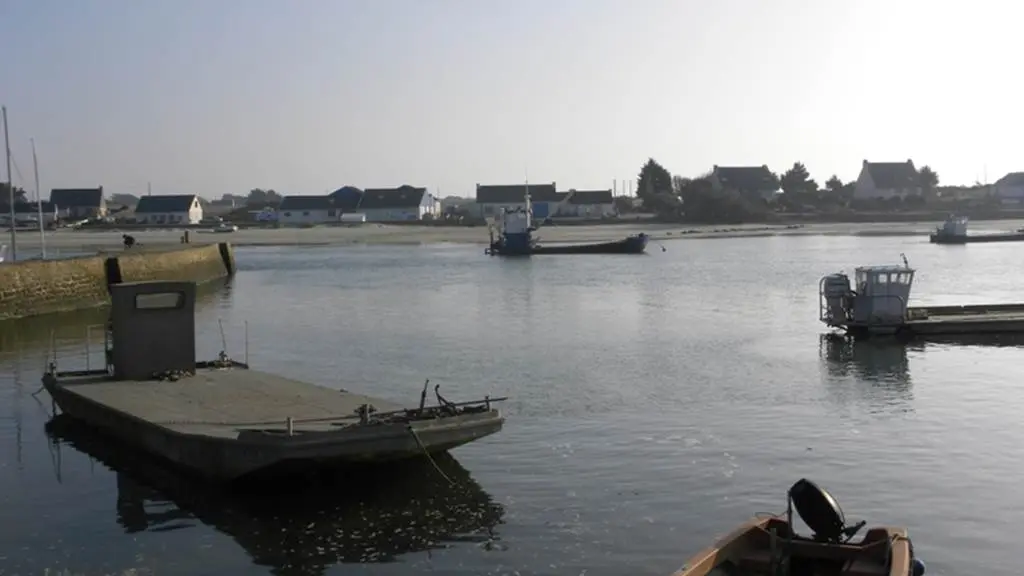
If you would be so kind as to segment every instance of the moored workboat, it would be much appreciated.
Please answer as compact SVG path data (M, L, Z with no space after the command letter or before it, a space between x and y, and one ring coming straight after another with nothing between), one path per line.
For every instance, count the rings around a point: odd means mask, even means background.
M763 576L922 576L925 572L925 564L914 556L913 546L904 528L878 527L869 529L861 540L852 543L854 536L866 525L863 521L847 527L842 510L832 496L809 480L801 479L789 489L786 515L754 518L722 538L712 546L694 555L672 576L738 575ZM793 527L793 508L813 533L811 537L797 535Z
M533 235L539 228L534 222L531 208L531 199L527 189L523 197L526 208L503 209L489 229L491 243L484 253L496 256L570 255L575 254L641 254L645 252L649 239L648 235L644 233L635 234L617 241L570 245L541 245ZM574 192L570 192L562 202L570 200Z

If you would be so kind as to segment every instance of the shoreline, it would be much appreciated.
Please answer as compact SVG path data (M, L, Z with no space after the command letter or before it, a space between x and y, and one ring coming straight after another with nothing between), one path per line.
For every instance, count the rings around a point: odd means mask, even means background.
M771 225L755 224L726 226L718 225L691 226L651 223L622 224L614 226L598 225L553 226L542 227L536 234L543 243L579 243L611 241L642 232L648 234L653 242L696 239L747 238L775 236L928 236L935 228L935 222L930 222L842 223ZM190 231L190 244L199 245L227 242L237 247L264 246L338 246L381 245L404 246L446 244L487 246L488 238L487 227L452 227L366 224L351 227L271 228L243 228L228 234ZM63 229L46 233L46 246L59 257L61 252L90 253L122 250L122 232L132 233L141 247L180 245L184 229L100 230L91 231ZM38 253L40 244L38 232L23 231L17 234L19 252ZM979 227L985 230L1015 230L1024 226L1024 220L984 221Z

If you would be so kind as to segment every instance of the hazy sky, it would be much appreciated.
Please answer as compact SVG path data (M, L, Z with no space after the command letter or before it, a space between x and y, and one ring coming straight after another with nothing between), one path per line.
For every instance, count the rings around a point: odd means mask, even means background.
M1007 1L799 0L0 0L0 102L8 105L16 184L32 189L30 138L36 138L43 188L103 185L110 192L141 193L150 180L155 194L193 192L212 197L266 186L288 194L315 194L347 184L368 187L416 184L449 194L471 194L476 183L557 182L561 189L611 187L612 179L631 179L650 155L676 174L697 175L714 165L767 165L778 172L801 160L821 183L832 174L855 179L863 158L933 165L944 183L967 183L1024 169L1024 119L1021 28L1024 6Z

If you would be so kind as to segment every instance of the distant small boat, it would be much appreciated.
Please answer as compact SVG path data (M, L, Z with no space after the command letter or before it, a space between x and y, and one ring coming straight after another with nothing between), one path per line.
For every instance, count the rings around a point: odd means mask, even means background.
M851 543L853 536L866 525L863 521L847 527L841 508L832 496L809 480L801 479L789 489L786 515L756 518L744 524L711 546L692 557L674 576L923 576L926 567L922 561L914 557L913 547L905 529L886 527L870 528L859 542ZM793 508L814 534L810 538L794 534L792 514Z
M512 209L503 209L494 223L489 227L490 245L484 252L489 255L499 256L567 255L576 254L641 254L645 252L649 239L648 235L640 233L617 241L587 244L544 246L538 243L532 234L538 230L539 226L535 225L531 208L532 204L527 185L524 197L523 207ZM566 202L572 198L574 191L570 191L560 203Z
M521 250L504 246L499 240L491 244L490 253L495 255L557 255L580 254L640 254L645 251L649 238L645 233L630 236L618 241L588 244L543 246L539 244L534 244L530 246L527 254L523 254Z
M929 237L931 243L938 244L957 244L1003 242L1024 241L1024 229L1009 233L996 233L973 235L967 235L968 217L950 215L942 226L938 227Z

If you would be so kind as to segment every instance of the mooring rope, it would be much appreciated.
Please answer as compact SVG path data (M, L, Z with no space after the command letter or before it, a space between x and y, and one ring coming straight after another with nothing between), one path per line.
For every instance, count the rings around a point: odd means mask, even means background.
M454 486L455 482L444 472L432 457L427 449L420 439L412 425L411 424L407 427L419 447L423 450L424 454L437 472L451 485Z

